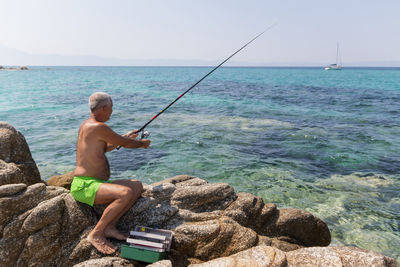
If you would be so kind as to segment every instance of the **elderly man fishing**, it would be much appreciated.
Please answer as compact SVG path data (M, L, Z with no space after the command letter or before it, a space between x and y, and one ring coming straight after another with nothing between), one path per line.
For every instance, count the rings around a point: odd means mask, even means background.
M146 139L138 140L136 131L132 131L122 135L115 133L105 122L109 120L113 110L113 103L111 97L105 93L98 92L91 95L89 99L89 105L91 112L90 117L82 123L80 127L77 144L76 165L73 181L71 185L71 194L76 200L87 204L91 206L95 204L108 204L96 226L89 234L87 239L96 249L105 254L111 254L115 252L117 248L105 238L114 238L120 240L124 240L127 236L121 233L117 230L116 225L121 216L128 211L140 196L143 190L142 183L134 179L126 180L117 180L113 181L109 180L110 176L110 168L105 153L110 151L119 146L127 148L148 148L150 144L150 140Z

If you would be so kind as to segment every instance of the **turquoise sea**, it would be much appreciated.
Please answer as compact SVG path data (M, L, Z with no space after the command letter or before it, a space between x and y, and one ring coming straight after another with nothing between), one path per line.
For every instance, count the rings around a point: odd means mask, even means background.
M218 70L148 126L152 146L146 150L131 150L123 149L108 153L113 178L136 178L145 183L151 183L180 174L190 174L215 182L227 182L238 191L246 191L262 197L265 202L274 202L280 207L297 207L311 212L327 222L332 234L332 245L352 245L377 251L400 260L400 68L346 68L341 71L325 71L321 68L252 68L226 67ZM114 112L108 125L121 134L141 127L158 112L209 71L209 67L33 67L28 71L0 71L0 120L9 122L19 130L26 138L43 179L73 170L75 161L75 148L79 124L90 115L86 100L94 91L107 91L114 99Z

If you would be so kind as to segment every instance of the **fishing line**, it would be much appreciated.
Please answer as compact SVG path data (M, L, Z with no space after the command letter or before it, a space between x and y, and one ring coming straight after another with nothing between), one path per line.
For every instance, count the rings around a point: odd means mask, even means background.
M154 116L145 124L138 130L135 132L138 133L142 132L141 139L145 138L149 136L148 132L143 130L148 126L148 125L164 112L170 107L187 93L191 90L207 77L221 66L231 58L251 43L263 34L269 30L277 24L275 23L274 23L252 39L235 52L223 61L194 84L163 109L158 113ZM118 145L117 150L118 150L122 147Z

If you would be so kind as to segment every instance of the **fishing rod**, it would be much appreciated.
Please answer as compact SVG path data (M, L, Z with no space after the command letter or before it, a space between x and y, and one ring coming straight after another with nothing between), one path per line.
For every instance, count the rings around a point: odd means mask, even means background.
M270 26L263 31L248 42L235 52L223 61L194 84L184 92L168 105L158 113L138 130L135 132L138 133L143 132L141 136L141 139L145 138L149 136L149 132L143 130L153 121L170 107L187 93L191 90L207 77L221 66L231 58L251 43L263 34L269 30L277 24L275 23ZM118 145L117 150L118 150L122 147Z

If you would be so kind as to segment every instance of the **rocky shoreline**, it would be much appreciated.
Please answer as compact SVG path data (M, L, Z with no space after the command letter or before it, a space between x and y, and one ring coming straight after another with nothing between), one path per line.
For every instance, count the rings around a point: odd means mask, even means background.
M122 218L117 226L122 231L133 229L136 225L153 226L172 230L174 234L171 250L166 260L155 263L149 266L398 266L394 259L378 253L354 247L329 247L331 238L329 229L325 222L308 212L293 208L279 209L274 203L264 203L263 199L248 193L234 191L232 187L224 183L209 184L206 180L187 175L179 175L163 181L149 185L144 185L145 190L142 196ZM75 201L69 193L68 187L72 177L71 173L49 179L48 183L43 181L22 134L9 124L0 121L0 266L145 266L141 263L120 258L119 252L109 257L100 254L85 238L97 222L105 206L90 207ZM114 245L121 246L122 242L113 240Z
M16 67L5 67L0 65L0 70L10 71L21 70L28 70L28 67L24 66Z

